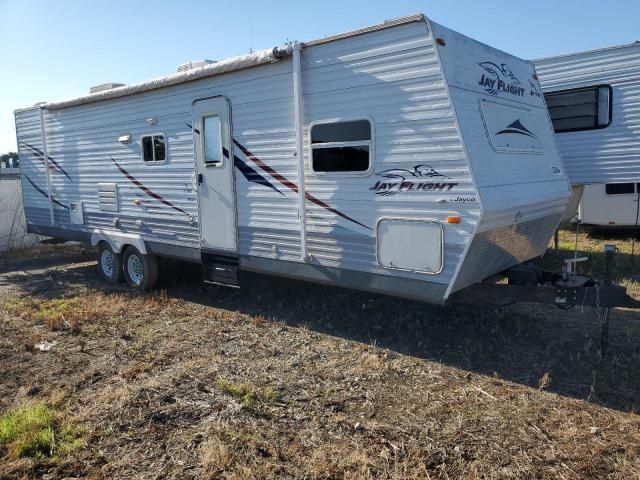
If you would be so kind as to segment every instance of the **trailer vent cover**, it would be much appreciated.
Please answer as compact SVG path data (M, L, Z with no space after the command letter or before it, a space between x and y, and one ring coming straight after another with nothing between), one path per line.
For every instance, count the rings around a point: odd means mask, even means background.
M119 212L118 193L117 183L98 183L97 185L99 205L101 211L110 212Z

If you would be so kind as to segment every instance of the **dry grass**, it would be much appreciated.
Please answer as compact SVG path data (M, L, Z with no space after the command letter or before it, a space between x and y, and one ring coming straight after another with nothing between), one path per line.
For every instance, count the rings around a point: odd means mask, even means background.
M0 411L8 415L25 405L46 404L68 423L85 427L82 447L62 452L55 458L22 458L0 451L0 478L133 478L202 479L297 478L317 479L534 478L639 478L640 471L640 373L638 312L616 311L612 323L610 356L601 359L595 346L599 329L590 313L524 305L496 309L477 305L442 308L367 294L257 277L248 279L241 292L200 286L197 280L149 295L136 295L119 288L107 290L94 280L94 266L78 263L52 276L50 268L24 276L7 272L0 280L9 286L0 288ZM55 343L48 353L23 347L44 341ZM639 271L630 269L622 274L631 281Z

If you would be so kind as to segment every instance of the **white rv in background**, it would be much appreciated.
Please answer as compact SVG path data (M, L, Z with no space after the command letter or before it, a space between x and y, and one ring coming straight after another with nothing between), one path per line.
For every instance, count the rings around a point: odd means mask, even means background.
M85 241L99 246L99 272L112 283L123 277L134 287L151 288L157 277L157 257L165 256L202 263L206 281L236 285L241 269L441 303L455 292L544 253L569 200L570 190L533 64L501 52L416 15L313 41L288 45L222 61L204 64L154 80L106 89L65 101L54 102L15 111L26 216L30 231L55 237Z
M640 183L636 182L593 184L585 185L578 211L581 222L592 225L603 226L621 227L638 225L640 211L638 207L638 197L640 193Z
M640 151L640 41L631 44L541 59L534 61L554 126L559 147L572 186L585 186L578 211L581 222L586 224L624 226L637 225L639 217Z

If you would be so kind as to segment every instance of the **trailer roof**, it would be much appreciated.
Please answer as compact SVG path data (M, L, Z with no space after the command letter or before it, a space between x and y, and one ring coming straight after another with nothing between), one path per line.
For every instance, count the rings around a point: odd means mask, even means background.
M41 107L50 110L68 107L131 95L168 86L226 73L267 63L277 62L283 57L291 54L293 45L289 44L245 55L233 57L211 64L196 68L183 72L175 73L148 80L65 100L35 105L31 107L15 110L15 112L36 109ZM318 45L408 23L424 21L424 17L421 13L387 20L382 23L359 29L304 42L304 46Z
M578 55L587 54L597 53L602 52L625 48L636 47L640 48L640 42L638 40L630 43L601 48L570 53L563 54L544 57L539 58L531 60L533 62L539 62L561 58L566 57L570 57Z

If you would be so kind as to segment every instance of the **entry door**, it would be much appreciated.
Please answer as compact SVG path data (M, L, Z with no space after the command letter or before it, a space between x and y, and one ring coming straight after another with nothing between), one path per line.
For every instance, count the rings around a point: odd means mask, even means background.
M199 205L200 231L201 247L205 250L237 252L236 215L236 204L233 171L230 108L228 100L223 97L214 97L194 101L192 109L197 186Z

